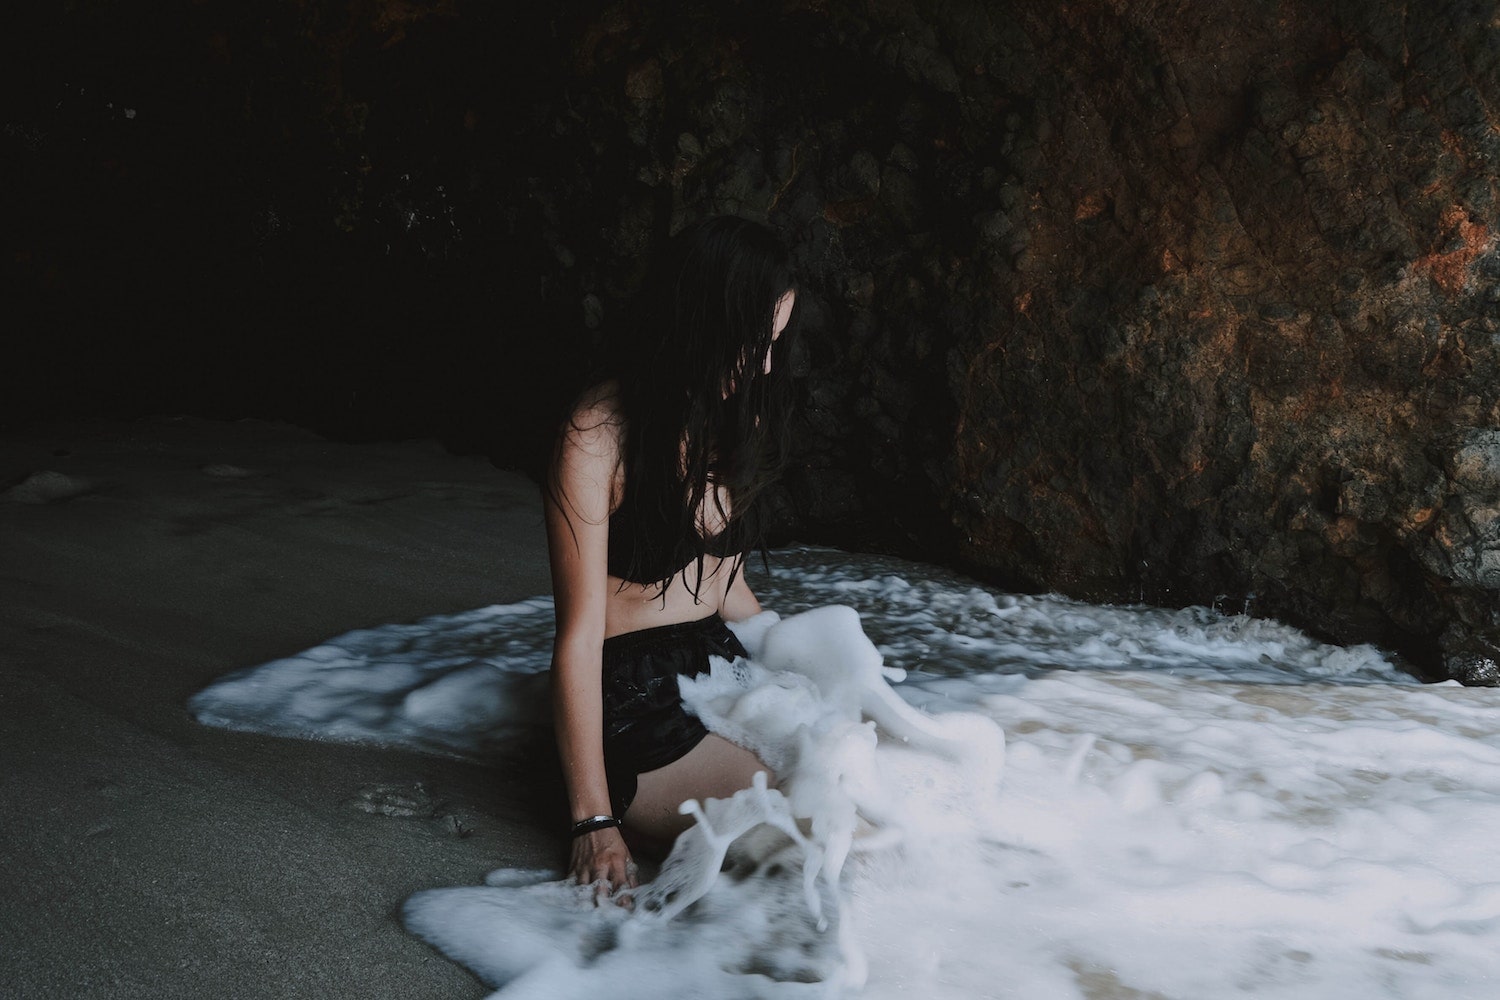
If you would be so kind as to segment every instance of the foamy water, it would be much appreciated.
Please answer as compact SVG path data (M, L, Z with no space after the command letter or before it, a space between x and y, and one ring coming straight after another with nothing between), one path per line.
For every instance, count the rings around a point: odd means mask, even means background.
M496 872L485 886L435 888L408 901L407 926L496 986L500 997L824 995L1055 998L1486 998L1500 997L1500 692L1414 684L1372 647L1330 648L1276 623L1206 611L1091 606L1056 598L1002 596L929 566L823 550L774 553L771 579L752 579L769 613L742 629L754 662L722 666L686 693L712 727L757 748L781 777L781 791L758 789L704 807L706 819L631 911L595 907L554 872ZM551 602L538 600L343 635L304 654L228 678L193 700L203 722L295 735L359 740L491 760L543 717Z

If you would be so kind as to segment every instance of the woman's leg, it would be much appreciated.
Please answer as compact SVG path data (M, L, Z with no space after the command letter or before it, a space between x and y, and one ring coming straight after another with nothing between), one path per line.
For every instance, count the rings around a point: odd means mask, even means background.
M660 768L639 775L637 793L623 819L632 830L652 840L668 844L693 822L693 817L678 812L679 804L689 799L725 798L750 785L756 772L766 771L769 784L774 784L774 775L754 753L711 732L688 754Z

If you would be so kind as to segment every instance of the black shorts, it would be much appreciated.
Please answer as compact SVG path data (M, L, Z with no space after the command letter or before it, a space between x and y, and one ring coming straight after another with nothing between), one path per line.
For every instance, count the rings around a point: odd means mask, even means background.
M697 717L686 712L676 679L681 675L692 677L708 671L710 655L730 660L749 655L717 613L704 619L626 633L606 639L603 644L603 742L606 773L614 816L623 816L636 795L638 775L664 766L688 754L709 732Z

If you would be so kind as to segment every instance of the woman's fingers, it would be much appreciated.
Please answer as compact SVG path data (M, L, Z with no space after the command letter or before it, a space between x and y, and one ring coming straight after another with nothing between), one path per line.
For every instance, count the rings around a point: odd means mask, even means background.
M639 885L637 867L617 830L603 830L578 838L573 847L572 874L576 884L594 887L595 903L605 899L612 899L621 905L630 906L630 891Z
M636 865L627 853L623 856L618 876L614 881L614 892L611 899L617 904L628 909L633 909L633 893L638 883L636 875Z
M622 874L617 871L600 873L593 881L595 904L600 905L607 900L630 908L633 902L631 896L637 884L632 871Z

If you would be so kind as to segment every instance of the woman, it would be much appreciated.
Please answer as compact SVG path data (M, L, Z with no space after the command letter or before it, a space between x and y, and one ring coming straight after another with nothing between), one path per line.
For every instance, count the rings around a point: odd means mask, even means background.
M741 657L745 651L725 625L761 610L742 573L745 553L760 543L757 503L770 477L771 434L780 430L781 371L773 362L774 347L788 326L795 300L787 253L767 228L741 219L716 217L676 235L645 285L629 335L615 337L605 379L584 393L561 431L548 481L546 513L557 622L552 671L556 732L573 824L572 875L606 894L636 886L635 867L621 827L648 842L667 843L691 822L677 811L685 799L730 796L766 768L752 752L708 732L681 704L676 676L708 670L710 656Z

